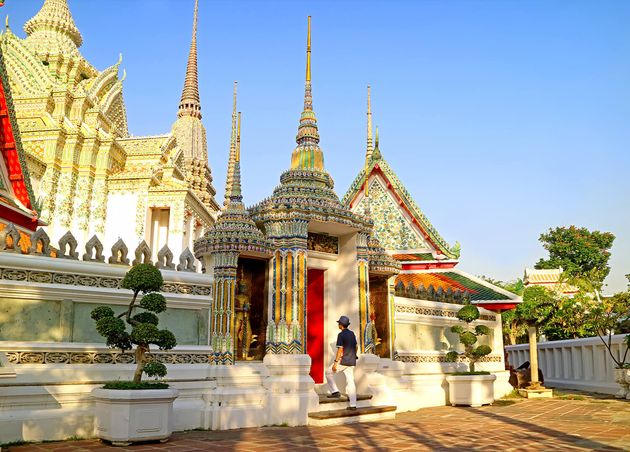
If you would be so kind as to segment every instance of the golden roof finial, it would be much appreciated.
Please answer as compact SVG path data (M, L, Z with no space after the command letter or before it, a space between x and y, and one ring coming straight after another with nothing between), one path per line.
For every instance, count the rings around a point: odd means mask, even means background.
M374 150L372 156L372 160L380 160L381 158L381 154L379 146L379 130L378 126L376 126L375 137L375 145Z
M7 15L5 19L5 27L8 31L10 29L9 24L9 15Z
M238 123L237 130L236 151L236 162L240 162L240 150L241 130L241 112L238 112Z
M373 150L374 150L372 132L372 123L371 100L371 88L369 84L367 87L367 145L366 158L368 162L371 159Z
M178 112L178 117L186 116L190 116L202 119L198 80L197 49L197 32L198 10L198 0L195 0L193 23L193 31L187 66L185 81Z
M307 42L307 50L306 73L306 80L307 82L311 81L311 16L308 16Z
M125 81L127 76L126 69L127 68L123 68L123 75L120 81L121 83Z

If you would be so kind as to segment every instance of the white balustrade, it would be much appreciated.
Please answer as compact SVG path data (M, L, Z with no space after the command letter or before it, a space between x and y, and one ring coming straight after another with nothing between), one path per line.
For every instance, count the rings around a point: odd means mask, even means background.
M620 389L614 379L614 369L615 365L606 348L599 337L543 342L538 343L539 367L543 373L546 387L564 388L611 394L615 393ZM529 345L525 344L505 346L509 364L515 368L529 360ZM625 351L624 334L612 336L612 352L620 359ZM630 352L626 358L626 362L630 362Z

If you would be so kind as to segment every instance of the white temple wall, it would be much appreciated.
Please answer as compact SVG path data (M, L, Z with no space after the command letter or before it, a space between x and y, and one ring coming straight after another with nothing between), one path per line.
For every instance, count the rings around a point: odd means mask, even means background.
M325 367L333 362L336 351L336 342L339 331L336 323L341 315L349 316L351 323L351 328L359 338L360 331L358 297L358 275L356 259L356 233L339 237L339 255L308 251L308 267L326 270L324 275L325 279L324 286L324 334L325 340L324 361Z
M446 373L469 370L466 362L449 363L445 361L445 354L450 350L463 351L457 336L450 332L451 326L464 324L455 317L461 306L448 303L413 299L395 296L395 321L396 329L395 348L397 357L395 362L404 363L403 380L409 385L408 398L399 397L399 410L406 406L439 406L448 403L448 385L445 379ZM495 397L499 398L511 392L513 388L508 384L509 372L505 370L503 348L501 316L480 307L481 319L472 324L483 324L489 327L492 332L490 336L480 342L491 346L493 352L476 364L475 370L488 371L498 376L495 382Z
M105 232L105 236L103 239L103 244L106 250L110 249L115 242L120 238L130 247L135 247L140 240L138 234L136 234L136 225L137 217L136 213L138 206L139 197L138 193L128 192L110 191L107 201L107 214ZM146 212L142 217L141 221L145 221Z

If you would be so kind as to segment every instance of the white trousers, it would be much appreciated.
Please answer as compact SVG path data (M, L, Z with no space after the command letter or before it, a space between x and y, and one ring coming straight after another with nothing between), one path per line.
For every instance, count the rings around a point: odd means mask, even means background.
M349 407L356 407L357 401L356 390L354 378L354 366L346 366L339 364L337 366L337 373L344 373L346 380L346 392L348 396L349 400ZM332 393L339 391L334 379L334 373L331 366L326 370L325 374L328 385Z

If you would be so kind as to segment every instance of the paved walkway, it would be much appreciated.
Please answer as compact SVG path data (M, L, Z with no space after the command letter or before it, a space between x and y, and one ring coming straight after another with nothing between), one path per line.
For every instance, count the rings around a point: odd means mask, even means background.
M62 451L87 452L160 451L164 452L211 451L255 451L268 452L289 450L294 451L376 450L380 451L409 450L417 451L430 450L456 451L460 450L529 451L577 451L590 450L609 451L630 450L630 402L593 398L575 400L559 398L543 400L510 399L497 401L494 406L480 408L440 407L399 414L395 420L378 423L369 423L330 427L268 427L216 432L210 431L177 432L167 444L153 443L115 449L97 440L72 441L8 447L9 452Z

